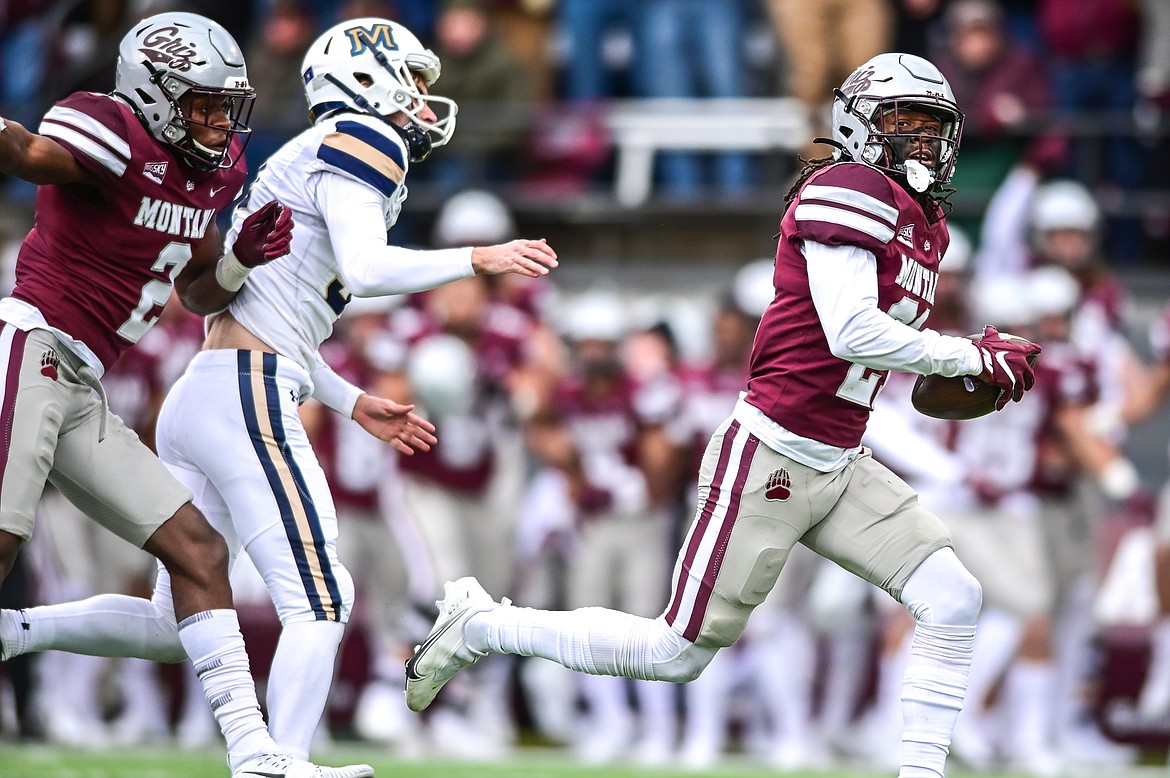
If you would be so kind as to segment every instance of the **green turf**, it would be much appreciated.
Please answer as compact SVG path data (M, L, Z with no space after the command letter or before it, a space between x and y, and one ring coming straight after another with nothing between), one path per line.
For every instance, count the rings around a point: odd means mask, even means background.
M859 769L841 769L782 773L739 760L732 760L715 769L698 771L665 768L653 769L619 765L588 767L575 763L561 752L541 749L522 749L515 759L499 763L457 762L437 760L403 761L391 759L382 749L362 747L335 750L318 757L322 764L364 762L374 765L380 777L391 778L593 778L774 778L786 776L816 778L893 778L894 772ZM71 751L41 746L0 745L0 778L230 778L222 755L215 752L188 753L176 750L133 749L122 752L95 752ZM1017 772L988 772L977 774L982 778L1025 778ZM949 778L973 778L975 774L956 769L948 772ZM1152 775L1148 768L1143 771L1129 771L1127 775ZM1084 771L1069 774L1084 776ZM1119 778L1119 772L1109 778Z

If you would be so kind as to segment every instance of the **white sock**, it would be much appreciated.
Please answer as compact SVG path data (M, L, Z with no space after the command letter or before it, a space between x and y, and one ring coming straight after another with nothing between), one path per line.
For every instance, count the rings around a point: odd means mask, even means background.
M464 629L464 638L473 650L541 657L554 661L570 669L595 675L617 675L641 679L654 679L654 658L648 648L651 636L657 636L658 630L654 620L600 607L583 608L571 611L550 611L509 606L496 608L477 614L468 620Z
M811 720L811 698L816 658L814 637L807 621L800 615L790 610L756 612L753 617L757 623L755 627L749 627L751 640L750 655L759 689L776 727L776 739L804 741L807 737Z
M1015 657L1023 635L1025 624L1023 619L1004 610L992 607L983 609L979 617L978 630L974 644L966 699L969 708L980 715L984 713L984 705L993 687L1000 679Z
M271 733L278 745L299 759L308 759L312 742L323 715L332 683L338 649L346 626L336 621L287 622L283 627L269 673L266 699Z
M229 609L217 609L194 614L178 625L179 636L191 659L207 700L226 740L229 764L233 767L243 758L258 753L275 753L279 750L269 734L262 717L236 612Z
M595 728L610 728L628 730L633 719L627 695L627 679L612 676L588 675L578 678L582 697L588 707L590 718Z
M829 637L829 656L828 677L824 684L821 708L818 718L820 728L823 732L832 734L846 732L853 720L861 692L865 688L872 645L868 631L842 631Z
M975 634L974 626L952 626L929 624L919 621L914 630L902 688L902 707L904 724L902 765L899 778L942 778L952 732L965 696Z
M657 681L634 681L634 689L638 706L639 729L641 737L644 742L664 745L672 749L677 737L676 685Z
M1008 743L1012 754L1019 758L1025 758L1030 752L1051 748L1055 678L1055 670L1051 661L1019 659L1013 665L1007 674L1005 696L1010 704Z
M879 674L876 693L872 708L874 720L883 724L881 732L893 732L899 738L903 728L901 696L906 667L908 662L910 649L910 640L906 638L897 649L882 654L879 661Z
M13 611L4 611L0 620L0 640L4 644L6 657L38 651L55 650L99 656L134 657L172 663L183 661L185 656L175 628L173 611L145 598L108 594L72 602Z
M168 726L166 697L156 671L156 665L148 660L133 658L123 659L118 668L119 674L119 687L123 702L123 718L134 716L143 719L152 719L164 729Z
M735 665L743 656L733 649L718 652L701 676L683 687L686 714L683 744L699 743L715 752L720 752L724 749L728 735L730 698L734 685Z

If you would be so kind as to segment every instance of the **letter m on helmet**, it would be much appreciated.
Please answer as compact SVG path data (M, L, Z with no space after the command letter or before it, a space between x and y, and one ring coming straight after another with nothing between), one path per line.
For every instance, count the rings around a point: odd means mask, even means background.
M350 40L352 56L357 56L370 47L379 46L388 50L395 50L399 48L393 37L393 32L389 24L375 24L368 27L357 26L346 29L344 33Z

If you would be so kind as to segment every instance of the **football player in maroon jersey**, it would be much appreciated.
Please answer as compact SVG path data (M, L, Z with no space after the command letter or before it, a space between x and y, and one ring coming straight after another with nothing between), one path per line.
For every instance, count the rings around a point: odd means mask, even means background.
M192 502L192 496L108 406L99 377L155 323L174 286L186 306L203 315L221 309L231 300L248 270L287 254L291 239L291 217L276 201L256 212L225 254L213 218L236 199L247 176L242 160L253 93L239 46L218 23L191 13L163 13L137 23L121 41L113 94L74 93L51 108L36 132L0 119L0 171L39 185L35 225L19 251L14 292L0 302L0 360L6 376L0 395L0 577L6 574L33 529L35 509L47 480L105 528L155 555L170 573L171 586L153 599L129 599L137 611L115 608L120 618L100 619L101 603L76 603L65 650L102 655L128 635L167 634L167 656L141 655L171 661L192 660L228 745L228 760L235 777L348 778L374 774L367 765L328 769L292 758L276 746L262 718L231 596L225 543ZM33 629L23 610L0 614L0 659L42 648L58 629L50 619Z
M981 585L957 560L946 525L920 505L914 490L860 446L872 403L889 370L979 378L1002 389L1001 405L1021 399L1035 377L1027 360L1039 347L1005 339L990 325L978 341L922 329L935 298L939 260L949 241L944 213L964 117L946 81L932 63L910 54L879 54L856 70L834 95L832 156L809 163L786 198L773 277L775 296L762 317L753 348L747 390L709 444L699 473L698 510L676 562L669 605L656 620L599 608L557 612L511 607L494 601L473 578L450 582L435 627L407 664L407 704L420 711L454 674L490 651L541 656L582 672L681 682L696 678L717 651L737 641L752 611L767 596L797 541L879 587L912 612L916 622L903 683L903 743L900 778L942 777L952 729L963 702L981 596Z

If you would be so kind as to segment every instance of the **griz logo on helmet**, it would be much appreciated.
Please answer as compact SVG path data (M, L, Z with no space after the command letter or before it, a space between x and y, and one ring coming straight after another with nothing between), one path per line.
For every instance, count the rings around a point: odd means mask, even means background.
M193 65L201 65L206 64L206 60L192 61L198 52L195 47L187 43L180 37L178 28L172 26L160 28L151 32L143 41L143 47L138 50L152 62L162 64L172 70L180 72L187 72L191 70Z
M387 24L377 24L369 27L357 26L345 30L344 34L350 39L351 47L351 55L356 56L368 49L378 46L388 50L398 50L400 46L394 41L392 28Z
M844 94L849 95L864 91L869 89L872 83L871 78L875 72L875 68L869 67L870 68L859 69L851 75L847 81L842 85L841 90Z

